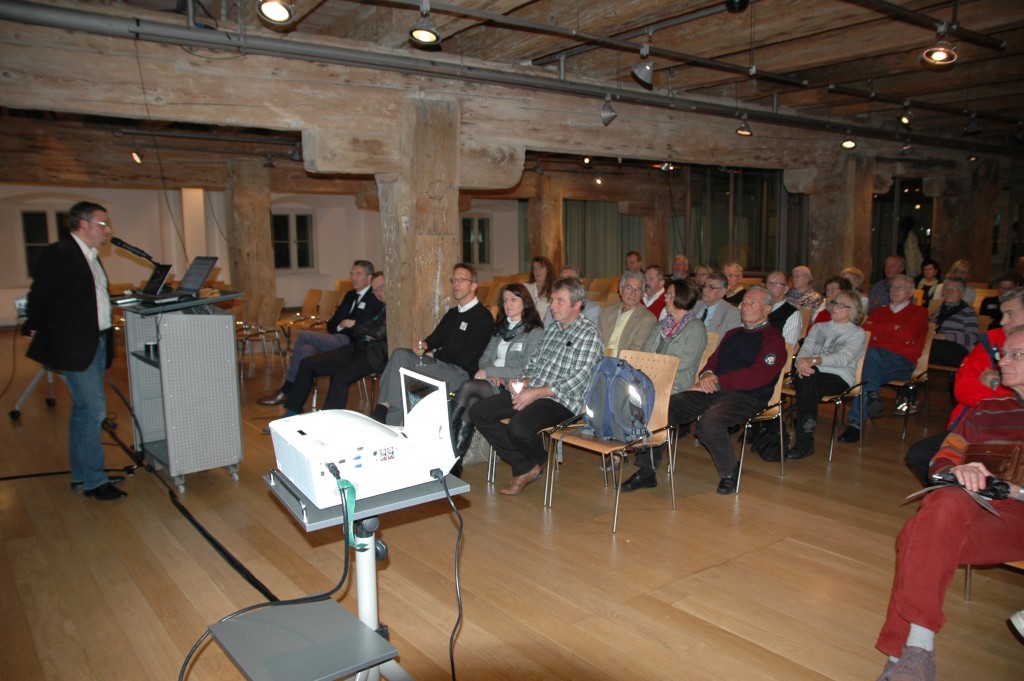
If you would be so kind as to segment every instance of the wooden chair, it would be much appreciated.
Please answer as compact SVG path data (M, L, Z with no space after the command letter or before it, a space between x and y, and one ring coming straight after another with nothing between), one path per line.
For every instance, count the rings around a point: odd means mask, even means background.
M786 343L787 358L776 382L773 394L767 406L746 420L743 426L743 434L737 475L736 494L739 494L748 431L754 424L778 419L780 450L780 475L784 476L785 444L783 433L783 401L781 393L786 373L785 367L790 366L795 352L795 346Z
M596 301L602 304L604 300L608 297L609 289L609 279L594 278L591 282L586 295L587 299L590 300Z
M552 508L558 444L567 445L601 454L606 469L611 468L615 487L615 499L612 532L616 533L622 480L622 473L625 468L625 457L630 451L640 456L644 455L652 448L665 445L668 450L668 474L670 482L672 508L676 508L673 472L675 467L675 452L674 439L670 436L671 428L668 423L668 408L673 384L678 366L678 358L673 356L635 351L622 351L620 358L646 374L655 386L655 405L647 425L651 436L630 442L603 439L580 432L580 426L565 425L552 429L548 435L548 462L545 472L545 491L544 506ZM619 466L609 465L616 454L622 459Z
M290 353L292 334L292 330L297 323L301 324L315 317L317 312L319 302L323 294L321 289L309 288L305 294L301 310L293 315L285 315L280 321L279 325L283 331L286 341L286 352Z
M812 317L814 310L801 308L799 311L802 318L802 329L800 335L801 339L807 336L810 326Z
M241 379L243 370L246 351L250 357L250 367L253 360L251 350L251 346L245 337L259 326L259 317L262 301L262 295L247 296L243 302L231 309L235 316L236 344L239 357L238 362Z
M326 323L333 315L339 303L341 296L336 290L324 290L317 306L316 314L311 315L308 319L301 321L297 321L290 323L291 326L300 330L313 329L323 327Z
M913 304L920 306L923 302L925 290L918 288L913 291Z
M903 380L899 379L887 382L880 387L894 388L898 392L902 389L920 387L925 407L925 423L927 424L929 405L927 388L929 377L928 373L929 367L928 360L936 326L934 323L929 323L926 339L912 376L908 379ZM907 435L910 412L909 408L903 412L903 426L901 439L905 440Z
M277 323L284 305L284 298L268 296L263 299L260 308L259 321L255 328L250 329L248 333L244 334L243 341L247 346L256 341L261 343L265 360L265 369L270 370L268 343L272 346L276 346L276 351L279 357L283 373L285 371L284 356L284 350L281 341L281 333ZM251 363L253 358L250 346L249 351Z
M999 294L997 289L975 287L975 300L972 306L976 313L980 313L980 307L985 298L998 296Z
M968 563L965 567L965 585L964 600L971 601L971 582L973 566ZM1007 562L1000 565L1008 567L1021 571L1024 571L1024 561L1017 561L1013 562Z
M838 426L841 414L845 409L846 402L855 398L861 394L863 388L862 373L867 350L871 336L870 332L865 331L865 341L863 350L857 362L854 385L844 392L833 395L826 395L820 398L819 404L834 404L833 422L831 430L829 454L828 461L832 461ZM781 392L788 398L795 399L795 389L784 384ZM860 423L863 423L863 401L860 405ZM859 448L863 446L863 428L860 435Z

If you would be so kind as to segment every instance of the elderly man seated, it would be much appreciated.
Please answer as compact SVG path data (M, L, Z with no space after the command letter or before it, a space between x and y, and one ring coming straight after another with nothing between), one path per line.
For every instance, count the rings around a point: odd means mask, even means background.
M755 285L746 290L740 309L743 326L727 333L700 372L697 382L687 390L670 397L669 424L688 424L699 418L696 430L699 440L709 451L721 478L717 494L731 494L737 491L739 465L728 429L742 423L767 405L787 358L785 343L780 332L768 323L768 313L775 300L767 289ZM637 456L636 464L641 468L621 485L622 492L657 486L656 471L661 459L663 446L650 453Z
M861 403L866 397L868 415L872 418L882 417L883 407L878 393L882 385L893 380L910 378L923 349L928 329L927 311L923 307L912 304L914 281L906 275L898 274L893 277L888 290L889 302L871 312L862 328L872 333L862 372L863 391L851 404L847 427L839 439L846 443L858 442L859 438Z
M875 646L890 658L877 681L934 681L936 677L934 654L935 634L946 622L941 608L945 594L959 565L992 565L1024 559L1024 494L1018 485L1011 485L1009 498L989 502L998 515L988 511L962 490L954 488L937 489L925 497L916 515L905 523L897 542L897 563L887 615ZM978 403L950 433L931 465L931 474L950 471L963 487L972 491L985 490L990 473L981 462L963 463L963 453L967 443L1024 442L1024 332L1016 331L1007 336L999 366L1004 384L1015 392L1012 396L988 398Z
M936 328L928 362L949 366L959 366L978 340L979 332L978 316L974 309L964 301L964 295L967 288L967 282L959 278L950 278L945 280L941 293L942 303L931 315L929 321L936 324Z
M622 274L618 290L621 302L617 305L609 305L600 312L598 326L605 343L605 354L616 358L622 350L641 350L651 329L657 324L657 318L642 303L645 281L643 272L626 271Z

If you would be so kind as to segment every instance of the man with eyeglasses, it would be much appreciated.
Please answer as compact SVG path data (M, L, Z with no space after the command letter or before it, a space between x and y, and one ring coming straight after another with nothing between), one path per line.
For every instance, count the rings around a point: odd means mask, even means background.
M863 388L861 393L851 404L847 427L839 438L841 442L852 443L860 440L862 401L867 399L867 416L877 419L882 416L884 409L878 393L882 385L893 380L910 378L923 349L928 330L928 313L924 307L912 304L914 281L906 275L898 274L893 277L889 289L889 303L871 312L863 327L871 336L862 371Z
M114 353L110 302L107 277L98 256L98 249L104 245L112 231L105 207L95 203L79 202L71 208L68 218L69 233L58 241L47 246L38 256L31 273L33 280L28 296L27 320L21 331L32 339L26 356L49 368L61 372L71 393L72 403L69 427L69 448L72 490L83 490L86 496L103 501L121 499L127 494L114 485L124 480L122 476L108 476L103 468L105 459L101 438L103 422L107 415L104 382L105 371L111 366Z
M618 290L621 302L619 305L609 305L601 311L598 321L598 327L605 344L605 354L617 358L622 350L642 350L647 337L658 320L642 303L645 281L643 272L627 270L621 276Z
M887 615L875 646L890 657L878 681L934 681L936 674L934 654L935 635L945 622L942 606L946 591L960 565L986 566L1024 559L1024 493L1019 485L1011 484L1008 498L988 501L994 513L983 507L962 490L954 487L936 489L925 496L916 515L905 523L898 537L896 570ZM1024 443L1024 331L1016 330L1008 335L998 364L1002 383L1014 393L1009 396L988 398L978 403L948 435L930 467L931 474L951 472L961 486L973 492L986 489L991 472L980 462L963 463L967 444L999 442Z
M651 265L646 270L644 275L645 281L645 288L642 300L644 305L655 317L660 319L665 308L665 278L663 268L658 265Z
M413 349L401 348L394 351L381 376L378 401L372 417L379 421L391 425L402 425L402 404L400 368L404 367L445 382L449 392L453 392L478 370L477 364L491 337L494 320L489 310L477 300L478 277L475 268L471 264L459 263L454 266L450 280L455 306L447 311L431 334L421 341L417 341L416 346L423 354L420 358Z
M712 272L707 275L705 282L701 288L701 300L694 307L693 314L703 321L707 332L719 333L719 338L723 337L726 332L741 325L741 316L738 308L724 301L728 286L727 276L720 272Z
M347 292L329 320L325 324L325 333L313 330L305 330L300 333L295 342L288 370L283 384L275 394L258 400L259 405L274 406L282 404L286 401L296 380L299 367L303 359L348 345L353 341L352 334L357 325L368 321L380 312L384 304L370 292L374 266L369 260L355 260L350 271L351 290Z
M766 282L766 286L776 300L769 315L769 323L781 332L786 343L795 347L801 336L803 325L803 319L798 308L788 301L786 295L789 290L786 273L779 271L769 273Z

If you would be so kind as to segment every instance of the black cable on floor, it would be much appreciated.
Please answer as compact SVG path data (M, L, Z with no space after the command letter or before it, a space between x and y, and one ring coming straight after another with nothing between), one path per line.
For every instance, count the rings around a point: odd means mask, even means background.
M461 626L463 615L463 604L461 592L459 567L460 561L461 544L463 535L463 519L453 500L447 485L444 475L437 478L445 491L446 497L454 512L458 521L458 527L455 552L454 579L458 610L457 620L450 634L449 647L449 655L452 681L456 681L456 677L454 657L454 648L455 638Z

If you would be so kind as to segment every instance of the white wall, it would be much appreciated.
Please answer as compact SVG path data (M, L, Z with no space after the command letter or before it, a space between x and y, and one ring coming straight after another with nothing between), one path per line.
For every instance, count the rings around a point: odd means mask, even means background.
M216 255L219 259L213 277L230 282L227 241L231 208L225 205L225 193L188 189L183 192L175 191L80 188L0 185L0 235L6 248L0 249L0 325L9 326L15 322L13 299L27 292L30 281L25 260L21 218L21 211L67 211L75 202L89 200L107 207L115 236L149 253L156 261L173 264L172 274L180 279L190 259L198 255ZM313 210L316 233L315 269L311 271L276 273L276 294L285 298L287 306L299 306L308 288L333 288L338 277L347 277L353 259L370 259L378 268L382 267L379 212L358 209L352 196L274 194L271 198L272 210ZM472 214L492 216L493 264L480 268L481 281L518 271L518 206L515 200L473 201ZM110 282L139 284L147 279L152 268L147 261L108 244L100 250ZM53 228L51 241L58 236Z

